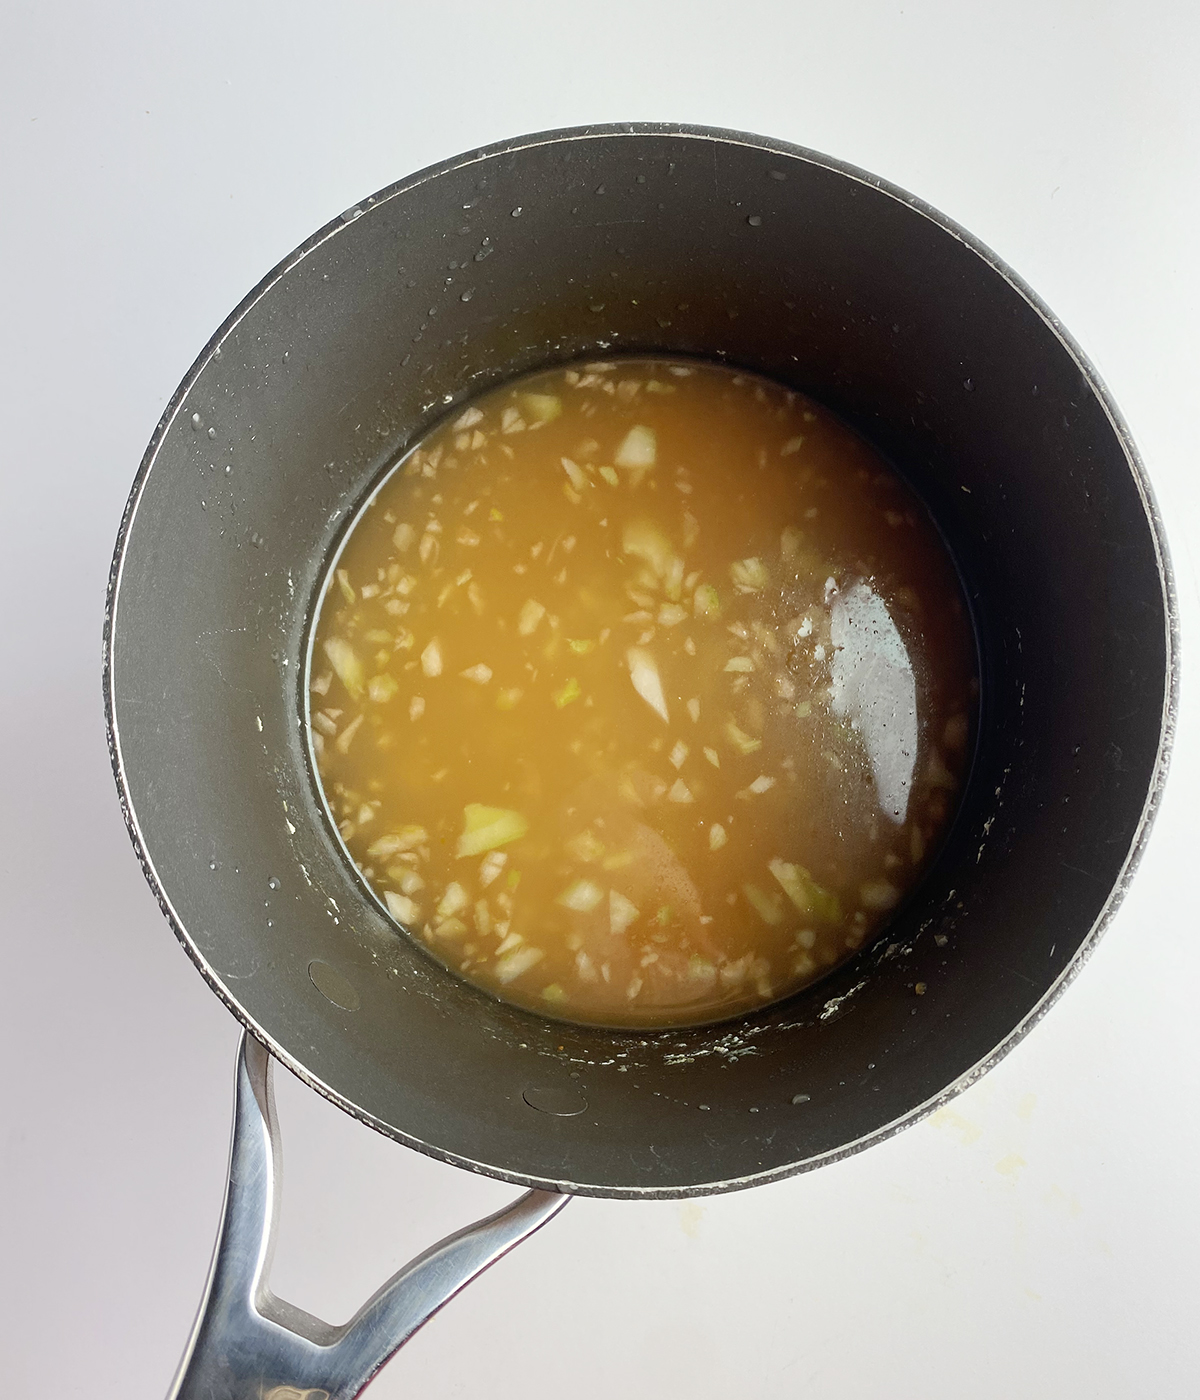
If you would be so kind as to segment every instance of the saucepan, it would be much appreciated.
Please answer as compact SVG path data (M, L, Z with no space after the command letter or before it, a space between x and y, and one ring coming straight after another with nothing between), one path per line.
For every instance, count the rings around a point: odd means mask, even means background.
M104 676L111 752L129 832L161 908L203 976L245 1027L225 1219L201 1315L172 1394L190 1397L351 1397L433 1309L576 1194L659 1199L744 1188L837 1160L909 1125L984 1072L1036 1023L1082 965L1133 874L1164 781L1175 699L1175 606L1161 525L1131 439L1099 377L1050 312L994 255L945 217L885 181L816 153L757 136L685 126L621 125L531 135L455 158L394 185L334 219L271 272L220 328L175 393L141 464L120 532L109 591ZM507 377L580 356L637 352L709 357L764 375L818 398L887 454L928 506L955 556L974 618L981 674L977 747L956 822L920 889L878 941L819 983L753 1014L696 1029L631 1032L556 1023L498 1001L439 966L387 919L346 857L320 803L305 735L305 654L326 561L354 510L400 452L464 399ZM363 1123L436 1158L529 1188L513 1208L437 1246L390 1282L345 1327L332 1327L274 1298L267 1282L274 1201L271 1056Z

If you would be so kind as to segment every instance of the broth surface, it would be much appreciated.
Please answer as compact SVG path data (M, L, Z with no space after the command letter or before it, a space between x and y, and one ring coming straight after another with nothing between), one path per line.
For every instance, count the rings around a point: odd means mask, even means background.
M581 365L537 374L484 396L428 436L385 481L348 536L322 601L311 654L311 736L320 782L348 852L398 923L449 967L494 994L559 1018L621 1026L683 1025L734 1014L784 996L829 971L872 937L915 883L947 827L965 771L976 696L973 641L956 572L928 516L888 463L830 413L797 393L716 365L655 359Z

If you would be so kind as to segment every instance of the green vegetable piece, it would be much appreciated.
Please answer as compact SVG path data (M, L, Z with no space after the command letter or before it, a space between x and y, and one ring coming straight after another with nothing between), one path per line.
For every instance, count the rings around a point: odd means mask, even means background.
M560 689L552 694L552 699L556 707L561 709L579 698L582 693L579 681L572 676Z
M747 883L742 886L743 894L765 923L769 925L777 925L783 921L782 900L779 896L770 896L751 883Z
M528 833L529 823L518 811L468 803L464 809L464 830L457 843L456 853L459 858L479 855L522 838Z
M738 727L731 718L725 726L725 733L730 742L741 754L746 755L752 754L761 748L762 744L761 740L748 735Z
M836 924L841 922L842 912L838 897L817 883L804 867L777 859L769 861L768 869L800 913L810 914L828 923Z

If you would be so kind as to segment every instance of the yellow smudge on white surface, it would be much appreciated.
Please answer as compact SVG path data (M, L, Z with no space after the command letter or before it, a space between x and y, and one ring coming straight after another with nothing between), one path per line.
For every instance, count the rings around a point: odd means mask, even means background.
M963 1145L970 1146L982 1136L982 1128L964 1117L952 1108L943 1107L930 1116L930 1123L936 1127L951 1130L959 1134Z
M679 1208L679 1222L681 1230L691 1239L698 1239L700 1232L700 1228L705 1212L705 1206L698 1201L684 1201Z
M1022 1168L1028 1165L1027 1161L1019 1154L1014 1152L1008 1154L995 1164L995 1172L1015 1180Z

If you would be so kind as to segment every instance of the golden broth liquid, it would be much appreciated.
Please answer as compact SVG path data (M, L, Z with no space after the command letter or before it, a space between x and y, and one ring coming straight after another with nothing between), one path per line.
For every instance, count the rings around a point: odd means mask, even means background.
M927 514L883 458L829 413L795 392L715 365L653 359L582 365L538 374L486 395L427 437L386 480L347 538L321 606L311 655L311 737L324 794L350 855L398 923L452 970L498 996L563 1019L635 1027L700 1023L771 1002L820 977L868 941L916 882L947 826L965 770L976 690L973 642L956 572Z

